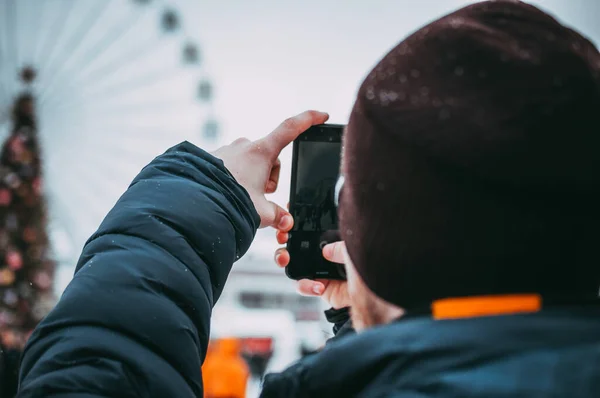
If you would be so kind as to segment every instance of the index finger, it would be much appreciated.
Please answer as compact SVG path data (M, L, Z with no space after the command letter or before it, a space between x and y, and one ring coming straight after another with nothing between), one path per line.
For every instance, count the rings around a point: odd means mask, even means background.
M327 113L311 110L309 110L293 117L287 119L282 123L272 132L261 140L266 147L267 145L273 156L278 156L281 151L302 133L312 126L325 123L329 117Z

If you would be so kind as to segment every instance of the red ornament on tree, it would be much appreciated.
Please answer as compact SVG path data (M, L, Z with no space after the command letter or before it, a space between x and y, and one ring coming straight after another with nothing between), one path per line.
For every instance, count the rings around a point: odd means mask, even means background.
M28 243L33 243L36 241L37 237L37 233L35 229L31 227L26 227L23 231L23 239Z
M32 182L32 187L34 192L37 196L41 195L43 187L42 182L42 178L40 177L36 177Z
M6 262L11 270L16 271L22 268L23 264L23 259L20 253L16 251L9 251L6 255Z
M6 189L0 189L0 206L7 206L11 203L12 197L10 190Z
M9 148L12 153L13 156L18 159L24 152L25 148L23 140L18 136L16 136L11 139L9 144Z

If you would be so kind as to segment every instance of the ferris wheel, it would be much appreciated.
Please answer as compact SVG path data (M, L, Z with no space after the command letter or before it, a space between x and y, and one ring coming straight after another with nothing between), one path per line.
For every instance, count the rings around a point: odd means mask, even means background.
M20 92L29 91L36 100L36 114L43 153L46 196L49 202L52 234L57 255L71 264L85 242L139 170L153 158L169 147L183 140L191 140L209 148L217 145L219 140L218 124L213 106L213 86L207 72L206 61L199 44L189 36L183 16L166 0L1 0L0 6L0 132L7 134L11 104Z

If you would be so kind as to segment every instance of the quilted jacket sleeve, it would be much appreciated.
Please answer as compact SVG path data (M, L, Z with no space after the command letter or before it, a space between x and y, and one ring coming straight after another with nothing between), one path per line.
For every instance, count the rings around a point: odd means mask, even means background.
M187 142L171 149L144 168L85 245L73 279L55 308L37 328L26 347L21 368L19 397L202 397L202 386L200 368L207 349L211 311L222 290L233 263L247 251L260 221L247 193L228 172L220 160Z

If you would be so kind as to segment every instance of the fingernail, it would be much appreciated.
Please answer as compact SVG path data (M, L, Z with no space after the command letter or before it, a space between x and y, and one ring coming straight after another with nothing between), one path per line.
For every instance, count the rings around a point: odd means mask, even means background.
M284 264L283 266L280 260L281 258L281 254L277 254L275 258L275 263L276 261L277 266L282 267L284 267Z
M322 292L322 286L320 285L314 285L312 290L315 294L319 294L319 296Z
M280 220L278 226L279 229L285 229L291 222L291 216L287 215L284 215Z

